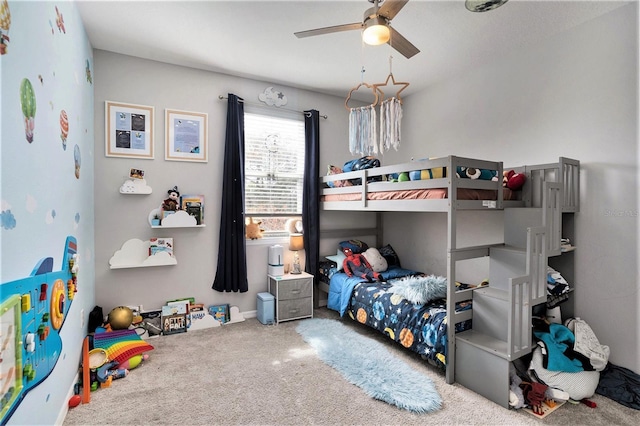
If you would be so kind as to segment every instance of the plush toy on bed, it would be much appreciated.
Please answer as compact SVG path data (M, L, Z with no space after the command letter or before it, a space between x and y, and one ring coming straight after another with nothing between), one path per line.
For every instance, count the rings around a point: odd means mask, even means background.
M457 177L462 178L474 179L487 180L498 181L497 174L496 170L481 169L473 168L469 167L457 166L456 173Z
M376 273L362 253L354 254L351 249L344 247L343 252L346 257L343 262L343 268L345 272L349 277L354 276L365 279L369 282L377 281L381 281L382 279L381 275L377 272Z
M524 184L526 180L526 175L522 173L517 173L513 170L503 171L503 186L512 190L519 190Z

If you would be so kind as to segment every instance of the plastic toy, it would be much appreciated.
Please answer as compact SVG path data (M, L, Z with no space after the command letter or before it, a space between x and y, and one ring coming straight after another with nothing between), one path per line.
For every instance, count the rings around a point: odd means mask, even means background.
M128 328L131 324L133 320L133 313L130 308L124 306L120 306L115 308L109 313L108 318L108 322L112 330L123 330Z
M0 363L2 367L0 373L0 425L10 423L9 419L28 393L45 380L54 368L61 354L65 353L60 335L61 329L66 323L79 324L74 321L65 321L73 300L69 296L67 283L72 279L69 263L78 248L76 238L69 235L66 239L60 268L54 270L54 257L47 257L39 260L28 276L0 284L0 324L2 324L0 348Z
M136 355L117 365L118 370L119 369L123 369L130 370L135 368L141 364L143 362L149 359L149 355L147 354L138 354L140 355Z
M127 376L129 371L126 369L117 369L118 363L114 361L106 363L96 370L96 375L97 379L102 387L109 387L111 380L123 378ZM108 385L102 386L105 382Z
M73 408L77 406L81 403L81 399L80 395L74 395L69 399L68 404L69 408Z

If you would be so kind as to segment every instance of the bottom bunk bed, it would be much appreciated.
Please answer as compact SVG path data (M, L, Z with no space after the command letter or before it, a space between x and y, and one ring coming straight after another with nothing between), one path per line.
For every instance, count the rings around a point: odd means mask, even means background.
M447 329L448 325L446 307L447 282L445 278L390 265L387 270L381 272L381 281L371 282L355 276L348 276L344 271L338 271L335 262L327 261L320 264L321 277L320 286L328 293L327 307L362 324L369 326L408 349L418 354L431 365L440 369L445 370L448 352L447 337ZM454 325L457 333L471 328L471 320L466 320ZM456 311L471 310L471 299L456 304ZM463 291L476 286L456 282L458 290Z

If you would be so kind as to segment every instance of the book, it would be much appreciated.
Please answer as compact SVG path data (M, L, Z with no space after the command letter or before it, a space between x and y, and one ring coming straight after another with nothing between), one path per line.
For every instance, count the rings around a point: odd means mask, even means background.
M149 255L151 256L163 252L167 252L173 258L173 238L154 238L156 237L150 239Z
M213 316L214 318L222 323L227 323L230 319L229 304L221 304L217 305L212 305L208 307L209 314Z
M187 331L187 304L179 304L177 303L173 305L166 305L162 307L162 312L161 323L163 335L167 335L185 332Z
M165 306L179 306L179 313L186 313L186 328L188 329L191 325L191 317L190 313L191 309L191 301L192 299L186 298L167 302Z
M190 215L196 218L197 225L203 224L204 218L204 195L182 195L181 198L181 209L188 213Z

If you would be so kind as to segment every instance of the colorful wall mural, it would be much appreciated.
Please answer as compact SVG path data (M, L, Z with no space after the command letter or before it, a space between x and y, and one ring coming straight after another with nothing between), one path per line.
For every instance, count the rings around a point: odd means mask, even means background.
M93 53L75 3L68 1L43 1L29 2L0 0L0 53L1 135L0 160L0 340L2 351L0 358L0 424L59 424L66 412L67 402L79 365L82 341L86 333L86 321L95 301L93 160L94 128L92 61ZM70 263L72 259L78 266L77 276L72 276Z

